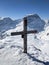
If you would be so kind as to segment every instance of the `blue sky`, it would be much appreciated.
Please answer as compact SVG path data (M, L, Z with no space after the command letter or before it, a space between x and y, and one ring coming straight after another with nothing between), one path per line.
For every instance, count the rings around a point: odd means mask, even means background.
M49 0L0 0L0 17L10 17L14 19L16 19L23 18L25 15L30 14L36 14L36 13L43 19L49 19Z

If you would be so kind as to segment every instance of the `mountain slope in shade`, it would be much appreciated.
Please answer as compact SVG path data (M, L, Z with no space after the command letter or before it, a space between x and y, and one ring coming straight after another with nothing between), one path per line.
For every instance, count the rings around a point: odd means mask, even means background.
M6 18L2 18L4 19L0 20L0 39L4 39L2 38L6 37L7 33L6 35L5 32L11 29L12 29L16 28L18 23L22 21L20 19L18 20L12 20L12 19L8 17Z
M28 24L29 28L34 29L35 29L39 32L41 32L43 29L44 31L45 21L40 18L37 14L33 14L35 15L31 15L27 16L28 22Z
M0 65L48 65L49 63L49 51L48 53L49 49L49 38L48 40L49 36L49 35L46 34L49 33L48 28L49 30L49 27L46 27L45 29L44 24L45 26L45 22L42 22L41 18L37 15L31 15L26 17L29 17L27 18L28 20L28 25L27 29L29 30L34 29L36 29L40 32L37 34L31 34L33 33L26 35L28 36L27 39L27 52L29 53L25 54L23 52L24 48L23 39L20 34L20 37L19 35L17 36L13 36L9 35L12 33L10 32L21 31L23 30L23 20L18 24L16 24L16 27L11 29L6 30L4 33L5 34L1 33L4 35L2 39L0 37ZM40 26L40 23L43 27L41 28L34 24L37 24L37 22L39 26ZM36 20L37 17L37 21Z
M10 29L11 29L15 28L18 23L22 21L20 20L12 20L12 19L8 17L6 18L2 18L4 19L0 20L0 32L4 32Z
M32 15L28 15L27 17L28 27L31 29L35 29L39 31L42 31L44 28L45 22L36 14ZM3 32L8 30L12 28L12 29L17 27L16 26L19 22L23 21L21 19L17 20L12 20L12 19L8 17L9 18L4 18L1 20L0 21L0 32Z

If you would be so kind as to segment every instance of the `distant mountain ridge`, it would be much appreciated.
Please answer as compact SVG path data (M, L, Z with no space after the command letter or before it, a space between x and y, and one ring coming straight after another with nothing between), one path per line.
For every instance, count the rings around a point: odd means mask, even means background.
M39 16L40 15L35 14L33 15L29 15L25 16L27 17L27 24L28 30L38 30L36 31L40 32L44 30L45 23L46 22L42 20ZM12 20L12 19L8 17L6 18L2 18L4 19L0 20L0 35L1 35L6 31L20 27L18 28L22 29L23 24L19 23L21 22L23 22L23 18L21 19L16 20ZM19 27L18 25L19 24Z
M12 28L15 28L16 26L21 20L12 20L12 19L8 17L6 18L2 18L4 19L0 20L0 32L3 32L3 30L6 31Z

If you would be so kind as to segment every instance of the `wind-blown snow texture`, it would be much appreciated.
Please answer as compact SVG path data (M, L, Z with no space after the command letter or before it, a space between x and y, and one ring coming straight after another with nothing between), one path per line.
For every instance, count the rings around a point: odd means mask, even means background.
M0 20L0 65L49 65L49 28L48 24L49 22L47 23L40 18L37 14L33 14L35 15L28 15L27 18L27 24L28 22L27 30L34 30L34 29L38 31L38 33L36 34L28 34L27 37L28 35L27 44L27 49L28 53L26 54L23 53L24 48L23 47L23 38L22 40L21 35L19 36L20 35L16 36L11 36L10 34L12 33L10 32L21 31L23 30L23 19L17 20L15 20L15 21L9 18L5 18L2 20Z

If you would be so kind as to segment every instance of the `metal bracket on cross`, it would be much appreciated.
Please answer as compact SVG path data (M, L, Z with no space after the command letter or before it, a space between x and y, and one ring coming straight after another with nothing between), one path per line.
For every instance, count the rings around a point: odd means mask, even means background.
M24 22L24 30L20 32L13 32L12 31L11 36L18 35L22 35L22 37L24 40L24 53L27 53L27 34L33 33L37 33L37 30L35 30L27 31L27 17L25 17L23 18Z

